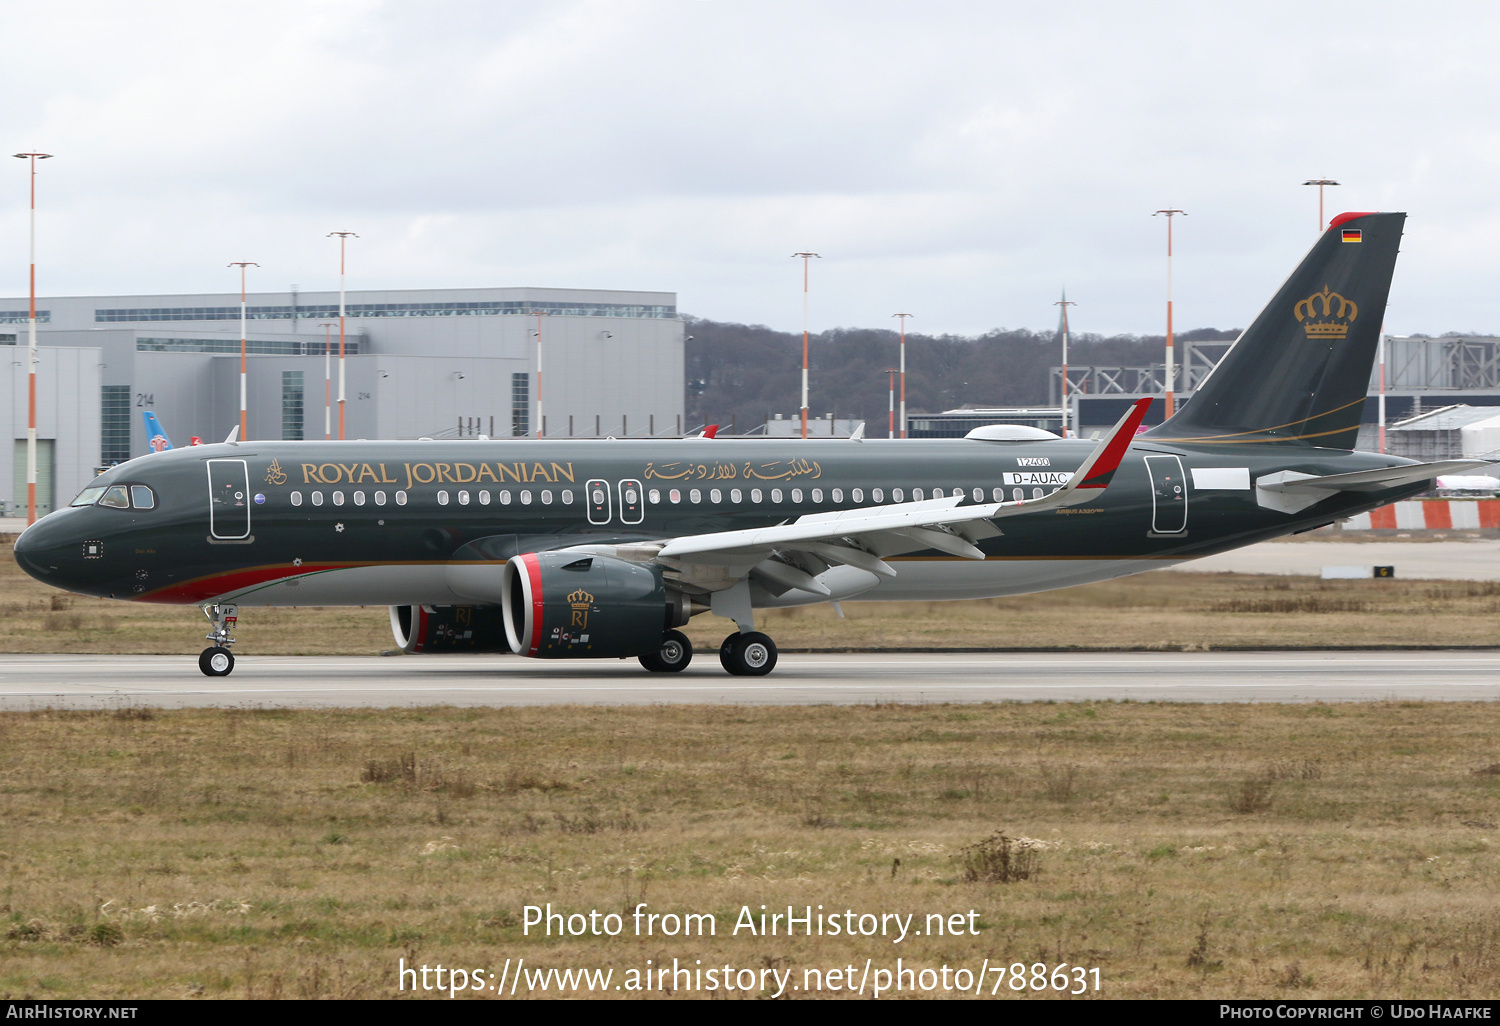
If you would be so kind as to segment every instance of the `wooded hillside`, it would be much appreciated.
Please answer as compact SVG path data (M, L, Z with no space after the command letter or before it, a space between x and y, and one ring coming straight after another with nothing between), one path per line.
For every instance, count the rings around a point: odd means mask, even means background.
M802 335L750 325L687 317L685 424L722 423L727 433L732 422L742 434L778 413L791 417L799 410ZM1045 404L1048 396L1047 369L1060 363L1060 336L1053 332L998 328L979 336L907 334L907 413L936 412L968 405L1020 406ZM888 369L898 365L899 334L893 330L839 328L810 337L810 416L834 415L866 420L871 436L883 435L887 421ZM1165 336L1071 335L1069 365L1135 366L1162 362ZM1239 330L1198 329L1177 334L1177 340L1233 340Z

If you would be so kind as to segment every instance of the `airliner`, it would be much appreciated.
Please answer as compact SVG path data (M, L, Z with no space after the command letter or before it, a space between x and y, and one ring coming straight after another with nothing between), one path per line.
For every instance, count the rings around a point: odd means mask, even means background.
M1353 450L1405 218L1398 212L1339 215L1189 401L1160 425L1139 431L1151 399L1139 399L1098 442L1013 426L982 427L961 439L681 439L366 441L227 441L157 453L116 466L17 538L14 557L36 579L69 591L121 600L199 606L211 624L199 668L211 677L231 673L238 615L256 606L387 605L398 646L409 653L506 652L543 659L636 658L649 672L681 672L694 654L682 625L708 611L734 624L717 653L731 675L766 675L778 661L775 641L754 627L757 610L850 600L944 600L1023 594L1126 576L1317 527L1420 493L1438 476L1486 465L1473 459L1425 463Z

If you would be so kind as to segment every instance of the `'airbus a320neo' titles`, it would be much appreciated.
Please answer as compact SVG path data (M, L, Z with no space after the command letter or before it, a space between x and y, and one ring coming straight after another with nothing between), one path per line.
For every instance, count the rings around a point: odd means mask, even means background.
M963 439L921 441L684 439L234 442L165 451L114 467L17 539L15 557L28 574L63 589L122 600L199 605L213 624L199 666L210 676L232 671L232 630L244 605L388 605L396 641L409 653L507 651L538 658L638 658L649 671L686 668L693 648L678 628L708 609L736 623L718 655L729 673L759 675L775 667L776 646L754 627L755 609L847 600L963 599L1035 592L1133 574L1333 522L1420 492L1438 475L1478 465L1475 460L1425 464L1353 450L1404 220L1402 213L1367 213L1339 216L1190 401L1162 425L1137 434L1150 400L1137 401L1103 441L1065 440L1034 429L980 428Z

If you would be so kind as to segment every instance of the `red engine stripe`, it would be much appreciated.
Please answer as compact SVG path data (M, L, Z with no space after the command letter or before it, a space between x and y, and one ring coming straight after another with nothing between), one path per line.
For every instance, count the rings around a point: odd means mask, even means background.
M530 645L527 656L536 656L539 650L542 638L543 604L542 583L538 558L535 554L529 553L523 556L523 561L526 566L531 589L531 607L532 627Z
M417 620L413 625L416 634L413 646L413 653L420 653L424 650L428 627L428 615L424 605L416 605Z

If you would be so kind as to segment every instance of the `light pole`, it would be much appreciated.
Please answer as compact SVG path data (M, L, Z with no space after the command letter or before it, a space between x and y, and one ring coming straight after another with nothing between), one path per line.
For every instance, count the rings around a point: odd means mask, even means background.
M1070 407L1068 397L1069 382L1068 375L1068 352L1069 332L1068 307L1077 303L1067 300L1064 287L1061 300L1053 305L1061 307L1060 328L1062 339L1062 380L1060 392L1063 410L1062 431L1064 439L1069 437Z
M28 422L27 445L27 508L28 526L36 521L37 432L36 373L38 361L36 334L35 212L36 208L36 160L51 158L51 154L37 152L15 153L15 157L30 160L30 292L28 327Z
M541 440L544 436L544 419L542 389L542 361L543 357L542 340L542 317L549 312L541 310L532 311L537 318L537 327L535 331L537 342L536 354L537 358L536 385L537 438Z
M241 270L241 332L240 403L239 436L240 441L248 441L247 424L247 363L246 359L247 341L247 323L246 270L249 266L261 266L253 262L232 262L227 266L238 266Z
M1324 188L1328 186L1338 186L1342 183L1328 179L1315 179L1304 181L1303 186L1318 186L1319 192L1318 229L1320 234L1324 229Z
M808 404L809 400L808 377L809 357L808 334L808 306L809 262L811 258L820 258L820 254L809 252L799 252L791 255L795 258L802 258L804 262L804 287L803 320L804 324L803 339L801 383L801 437L805 440L808 436Z
M889 376L888 405L888 438L895 438L895 376L898 372L896 368L888 368L887 372Z
M325 440L331 439L331 329L334 325L333 322L322 322L318 325L325 327Z
M1165 415L1168 419L1173 416L1175 407L1174 398L1174 346L1172 284L1172 218L1176 215L1187 216L1185 211L1173 208L1157 210L1152 216L1165 215L1167 219L1167 326L1165 356Z
M339 395L339 439L344 441L346 425L345 329L346 312L345 301L345 246L348 237L358 237L356 233L345 231L330 232L327 237L340 236L340 298L339 321L340 334Z
M900 329L899 363L900 385L899 416L900 433L899 438L907 438L906 389L905 334L904 328L906 319L915 315L907 313L896 313L891 316L899 319Z

